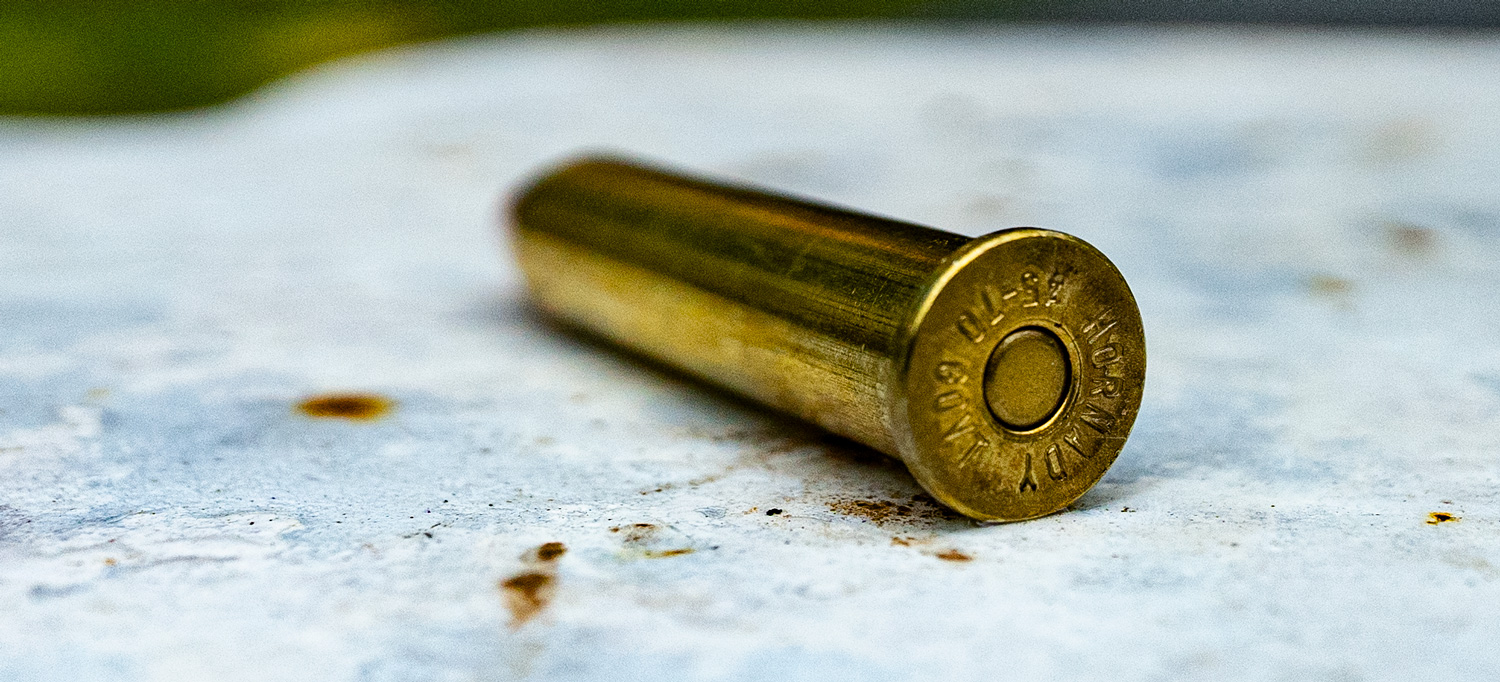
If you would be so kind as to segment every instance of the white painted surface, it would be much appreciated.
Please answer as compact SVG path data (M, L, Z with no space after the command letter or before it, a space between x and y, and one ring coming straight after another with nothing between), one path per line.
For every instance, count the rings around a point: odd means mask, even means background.
M0 120L0 680L1009 679L1133 680L1494 679L1500 657L1500 38L1201 31L1024 29L952 34L855 25L824 31L779 27L522 34L423 47L332 65L226 108L195 115L95 121ZM533 169L570 151L614 148L970 234L1026 223L1074 232L1109 253L1135 287L1152 351L1147 394L1135 433L1106 479L1071 511L1031 523L983 528L928 513L879 523L843 512L852 500L909 502L920 491L903 471L786 420L550 329L529 315L494 219L499 195ZM522 555L545 541L565 542L551 605L513 629L499 582L528 569ZM299 398L332 388L376 391L400 402L393 416L375 423L312 421L292 411ZM655 523L655 540L632 543L610 527ZM1429 526L1435 510L1462 520ZM954 548L973 561L935 559Z

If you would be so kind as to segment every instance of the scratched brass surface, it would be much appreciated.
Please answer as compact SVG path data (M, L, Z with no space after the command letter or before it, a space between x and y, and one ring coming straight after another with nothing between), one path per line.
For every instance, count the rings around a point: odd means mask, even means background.
M1139 406L1145 371L1144 337L1135 300L1121 275L1101 253L1070 235L1027 227L975 239L741 187L722 185L608 158L587 158L551 170L517 196L511 214L515 251L537 304L552 315L898 458L936 499L977 520L1019 520L1057 512L1088 490L1106 471L1125 441Z

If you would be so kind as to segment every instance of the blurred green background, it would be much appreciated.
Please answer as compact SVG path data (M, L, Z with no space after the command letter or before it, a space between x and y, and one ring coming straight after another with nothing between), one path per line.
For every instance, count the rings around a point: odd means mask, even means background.
M914 0L590 0L435 0L428 2L371 0L0 0L0 114L105 114L189 108L223 101L303 66L355 52L402 43L491 30L628 21L786 18L809 19L907 17L924 3Z
M1500 2L1489 0L1306 0L1297 3L1280 0L430 0L424 2L389 0L0 0L0 114L107 114L190 108L224 101L309 64L360 51L453 35L538 26L560 26L618 22L760 19L868 19L1219 22L1466 27L1500 27Z

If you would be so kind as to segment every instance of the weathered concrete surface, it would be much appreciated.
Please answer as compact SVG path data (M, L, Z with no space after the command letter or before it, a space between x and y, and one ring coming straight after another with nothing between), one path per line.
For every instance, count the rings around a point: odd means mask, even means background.
M951 34L854 25L824 32L776 27L520 35L431 46L333 65L220 111L130 120L0 121L0 680L20 680L987 679L1494 679L1500 660L1500 130L1500 38L1313 33L1018 30ZM551 329L528 313L494 220L499 195L533 168L571 150L617 148L971 234L1024 223L1075 232L1108 252L1135 287L1148 327L1151 378L1135 435L1106 479L1069 512L1029 523L979 528L932 508L902 469L805 427ZM330 390L365 390L398 403L376 421L314 420L294 411L298 400Z

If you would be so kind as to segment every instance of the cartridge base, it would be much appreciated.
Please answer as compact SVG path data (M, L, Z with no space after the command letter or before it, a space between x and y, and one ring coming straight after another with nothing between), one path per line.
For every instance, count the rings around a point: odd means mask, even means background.
M915 477L941 502L980 520L1009 521L1039 517L1064 508L1094 485L1114 461L1130 432L1141 398L1145 372L1145 341L1139 311L1125 280L1107 258L1082 240L1057 232L1021 227L977 239L954 254L936 276L912 322L897 384L906 390L894 408L901 455Z

